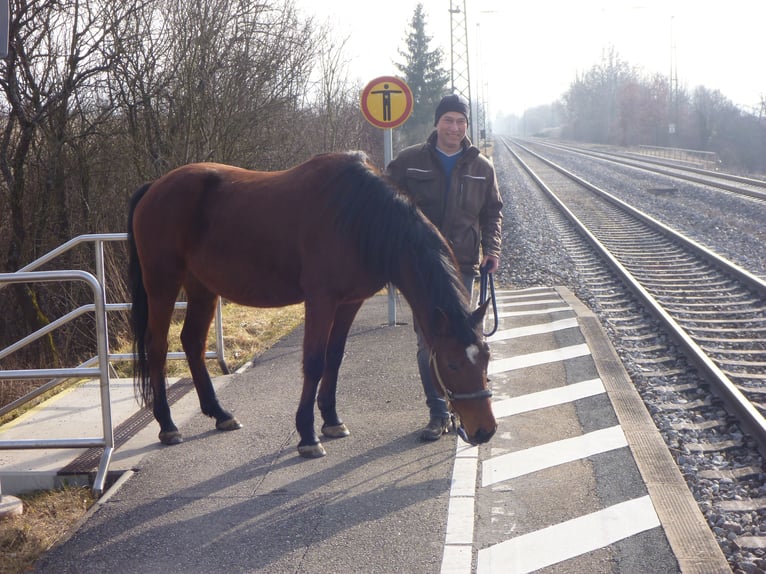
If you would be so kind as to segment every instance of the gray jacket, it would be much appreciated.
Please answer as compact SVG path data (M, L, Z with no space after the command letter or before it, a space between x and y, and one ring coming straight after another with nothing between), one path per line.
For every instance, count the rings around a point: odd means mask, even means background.
M436 132L434 131L425 143L412 146L403 150L387 166L386 173L398 187L408 194L422 211L441 232L452 248L462 273L478 273L481 254L499 257L501 246L502 202L493 165L466 136L463 141L464 152L453 170L448 194L446 178L436 151Z

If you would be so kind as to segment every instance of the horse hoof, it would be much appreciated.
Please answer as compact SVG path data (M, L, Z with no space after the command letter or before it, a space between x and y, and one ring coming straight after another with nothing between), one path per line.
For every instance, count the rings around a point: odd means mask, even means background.
M298 446L297 448L299 453L301 457L306 458L320 458L326 455L326 452L324 448L321 443L318 443L314 445Z
M172 431L162 432L159 433L159 439L162 444L169 445L175 445L184 442L180 431L176 431Z
M347 426L343 423L338 425L328 426L327 425L322 427L321 431L324 436L330 438L340 438L345 437L350 435L350 432Z
M241 429L243 426L237 419L232 417L232 418L216 423L216 429L223 431L228 431Z

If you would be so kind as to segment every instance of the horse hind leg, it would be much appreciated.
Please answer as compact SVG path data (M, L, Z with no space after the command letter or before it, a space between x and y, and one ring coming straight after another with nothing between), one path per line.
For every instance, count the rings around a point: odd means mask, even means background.
M233 415L222 408L218 400L205 362L206 342L209 328L214 316L217 303L217 296L195 281L187 281L185 288L188 300L186 314L180 337L199 400L201 409L204 414L215 419L217 430L235 430L243 427Z
M175 295L160 296L155 294L148 296L149 316L146 339L146 348L149 376L152 392L152 408L154 417L160 425L159 439L163 444L172 445L182 442L181 434L172 419L166 391L166 367L168 344L167 338L175 301Z

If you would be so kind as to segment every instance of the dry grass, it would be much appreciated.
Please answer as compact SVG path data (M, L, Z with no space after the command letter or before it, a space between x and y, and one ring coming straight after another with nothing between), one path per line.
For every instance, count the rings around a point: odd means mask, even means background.
M297 326L303 320L303 304L279 308L263 309L246 307L225 302L222 309L225 358L228 366L232 372L254 357L262 353ZM12 381L7 385L0 385L0 406L3 406L31 391L44 381L21 381ZM0 418L0 426L16 418L29 409L41 403L70 386L80 382L74 380L64 383ZM171 326L168 337L169 351L181 352L180 334L183 323L183 311L178 311ZM180 377L189 376L186 360L170 360L167 364L167 373L169 377ZM112 363L118 377L132 378L132 363L128 361ZM131 353L131 345L129 340L122 338L111 350L116 353ZM221 375L221 370L216 360L210 360L206 363L212 376ZM215 349L215 330L211 325L208 341L208 349ZM9 390L6 397L3 390Z
M70 528L80 520L95 501L90 488L65 488L57 491L43 491L19 496L24 506L24 513L20 516L0 519L0 574L18 574L30 570L36 560L41 554L55 545Z
M303 305L299 304L287 307L268 309L256 309L224 302L222 310L223 330L225 357L229 369L233 371L263 352L296 327L303 319ZM183 324L183 311L177 311L168 336L169 352L182 352L180 334ZM186 360L172 360L167 362L167 376L172 377L189 376ZM118 376L125 377L132 377L132 366L128 361L115 366ZM207 365L212 376L222 374L216 360L208 360ZM124 340L114 352L118 353L131 353L130 343ZM214 326L211 327L208 339L208 349L215 348L215 337Z
M19 574L29 570L39 556L50 548L73 528L95 501L89 488L66 488L58 490L42 492L21 496L26 511L19 517L0 519L0 574ZM223 307L223 327L225 354L229 368L233 370L262 353L299 325L303 318L303 305L297 305L276 309L254 309L226 303ZM168 374L175 377L189 376L185 361L169 361ZM172 350L181 350L179 338L181 324L180 320L172 326L169 341ZM130 376L130 364L118 365L118 375ZM220 372L216 361L210 361L208 366L212 375ZM128 352L130 345L124 344L125 349L116 352ZM211 330L211 341L215 337Z
M254 313L253 309L236 305L224 305L225 322L223 330L226 358L230 368L236 369L245 362L262 353L291 331L302 322L304 310L303 303L284 308L272 309L261 309Z

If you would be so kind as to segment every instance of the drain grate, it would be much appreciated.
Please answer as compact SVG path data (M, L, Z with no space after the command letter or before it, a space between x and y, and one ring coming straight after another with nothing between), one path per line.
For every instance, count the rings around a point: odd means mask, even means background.
M116 450L122 446L140 430L155 421L151 410L147 408L142 408L114 429L114 449ZM96 447L87 450L59 471L59 475L87 474L96 470L100 462L104 448ZM183 378L168 387L167 394L168 401L171 406L187 393L194 388L192 378Z

